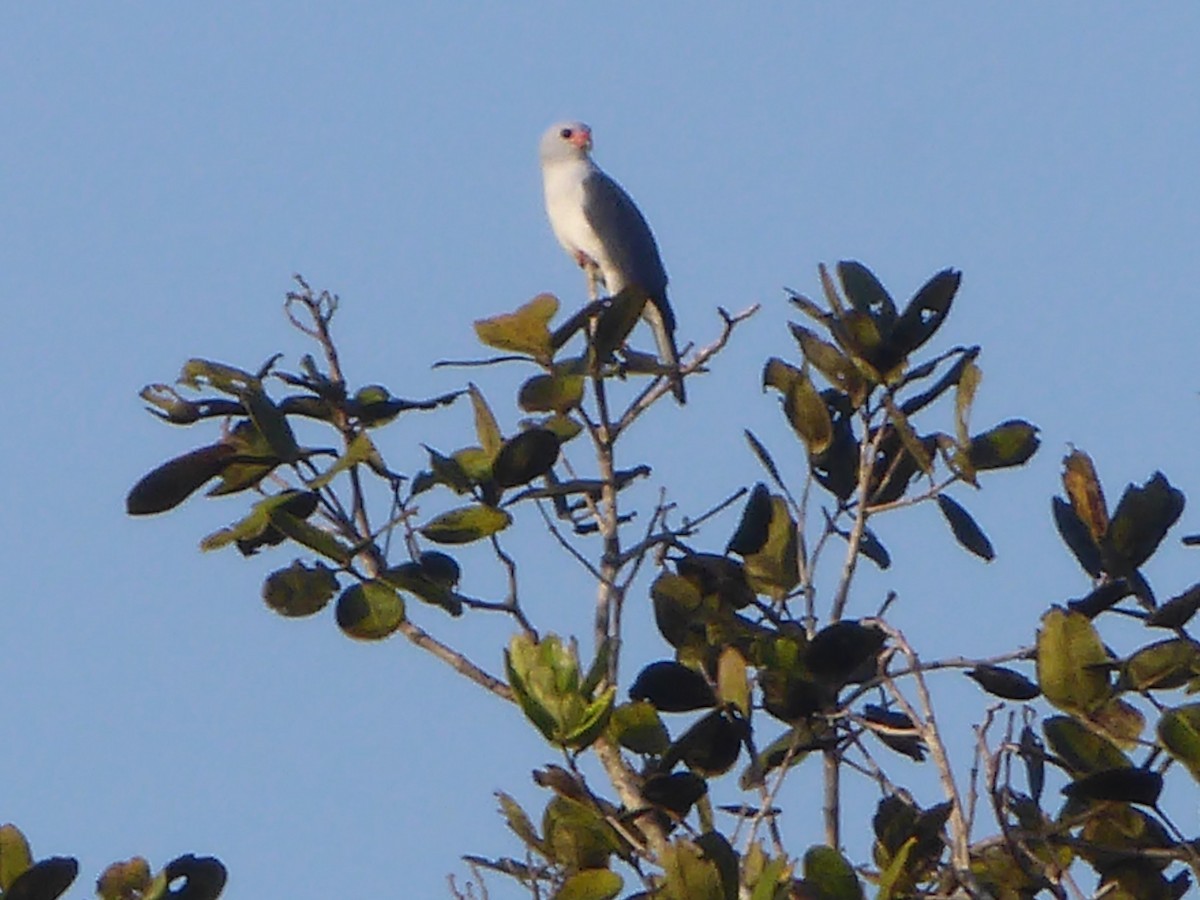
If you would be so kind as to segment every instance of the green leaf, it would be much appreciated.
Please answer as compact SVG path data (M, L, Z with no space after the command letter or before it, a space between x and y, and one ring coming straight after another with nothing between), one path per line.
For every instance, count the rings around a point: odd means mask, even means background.
M128 860L111 864L106 868L97 881L97 892L102 900L128 900L145 897L151 894L155 889L148 861L142 857L134 857Z
M586 748L596 741L607 726L614 704L616 693L616 686L611 686L584 707L581 713L564 721L562 725L562 736L558 743L565 747L578 751Z
M281 461L272 451L265 438L250 419L242 419L230 432L223 441L236 449L236 457L220 474L220 482L207 492L208 496L225 496L257 486Z
M698 617L704 601L696 582L684 577L663 572L650 587L656 624L663 637L672 647L679 648L696 636L703 638L703 620Z
M286 490L264 498L253 505L249 514L237 522L205 537L201 542L201 549L207 551L220 548L236 542L244 554L249 555L260 546L278 544L285 540L285 535L273 529L272 514L280 510L295 518L309 515L316 509L317 495L311 492L292 490Z
M363 640L378 640L388 637L400 627L405 617L404 601L396 590L382 581L371 581L351 586L342 593L337 602L336 619L340 628L350 637Z
M1187 684L1200 674L1200 643L1190 639L1176 638L1150 644L1140 649L1122 664L1117 689L1138 691L1174 689Z
M804 880L817 889L822 900L863 900L864 895L862 887L851 865L842 854L835 849L824 845L815 845L807 851L804 858Z
M541 838L537 834L529 817L518 803L506 793L497 791L496 795L508 826L528 848L539 853L543 851Z
M1179 518L1185 505L1184 494L1171 486L1161 472L1156 472L1144 486L1129 485L1121 497L1108 528L1106 549L1111 550L1112 563L1118 563L1118 574L1124 574L1141 566L1155 551L1169 530Z
M956 387L955 408L956 438L960 446L967 446L970 440L968 429L970 414L977 389L982 379L982 372L972 360L963 365Z
M476 433L481 447L489 459L494 459L503 442L503 438L494 415L482 394L474 384L469 384L469 394L473 405L475 420Z
M540 294L512 313L475 321L474 326L477 337L486 346L527 355L542 363L548 363L552 357L551 335L547 325L559 309L559 300L551 294Z
M1086 528L1093 542L1098 546L1108 532L1109 518L1104 494L1090 457L1081 451L1074 450L1064 458L1062 479L1071 507L1078 519Z
M666 728L653 705L647 701L633 701L614 707L609 723L609 731L615 741L632 752L644 755L661 755L667 748L670 742L669 735Z
M784 880L787 874L788 866L788 859L779 857L769 861L763 868L759 877L755 883L753 892L750 900L775 900L780 886L780 882Z
M750 587L758 593L766 594L777 600L781 600L799 583L798 542L797 526L783 497L773 494L770 498L771 511L765 544L756 552L743 555L745 574Z
M287 508L275 508L268 513L271 526L283 535L317 553L342 565L346 565L354 557L354 551L330 532L310 524L302 518L291 514Z
M464 544L485 538L505 529L511 524L512 518L507 512L485 505L473 505L455 509L437 516L420 529L420 533L430 540L442 544Z
M902 895L896 891L901 886L912 881L911 876L908 870L910 854L917 847L918 839L914 836L906 839L893 856L885 869L881 872L877 896L877 900L892 900Z
M562 866L568 873L591 868L604 868L612 854L623 852L624 845L614 829L591 807L563 796L556 796L548 803L543 816L543 843L550 861Z
M1103 706L1112 697L1112 688L1105 667L1111 660L1096 630L1086 616L1054 607L1043 616L1037 638L1036 658L1039 685L1047 700L1062 711L1087 714Z
M178 382L197 390L207 386L231 395L239 395L245 390L259 383L259 379L247 372L233 366L197 358L193 358L184 363Z
M234 447L226 443L220 443L199 448L162 464L139 480L130 491L126 500L127 513L131 515L145 515L159 513L172 509L229 466L237 452Z
M256 381L241 392L239 396L256 428L262 434L274 455L285 463L294 463L300 457L300 450L294 434L286 417L271 400Z
M664 873L664 885L661 896L665 900L725 900L726 896L719 869L716 863L706 857L701 849L688 840L681 839L674 842L664 849L661 862Z
M967 445L967 457L971 466L978 471L1008 468L1022 465L1032 457L1040 445L1037 427L1024 420L1012 419L1003 422L986 431L971 437Z
M994 559L995 553L990 540L966 510L946 494L941 493L936 496L937 504L943 516L950 526L955 538L962 547L986 561Z
M735 646L727 646L722 650L718 659L717 672L717 693L722 703L735 707L743 717L750 717L750 688L746 660Z
M553 900L611 900L619 894L624 885L623 879L616 873L608 869L582 869L568 877L553 896Z
M585 379L582 375L562 372L556 372L552 374L539 374L528 379L520 388L518 394L518 403L521 409L527 412L553 412L564 414L580 405L584 394Z
M369 435L366 431L360 431L352 439L346 449L329 468L320 475L305 484L312 490L318 490L330 484L337 475L357 465L369 462L382 464L377 450Z
M492 466L493 479L500 488L507 488L526 484L550 471L559 456L560 441L557 435L547 429L535 428L520 433L504 443L495 457Z
M309 568L297 559L291 566L274 571L264 581L262 594L265 602L274 611L286 617L301 617L314 614L325 607L337 591L338 583L334 573L320 562Z
M771 358L764 367L763 378L764 387L773 387L781 393L784 412L793 429L804 443L810 457L820 457L829 447L833 440L832 419L823 399L814 386L805 369L798 369L777 358Z
M1173 758L1185 766L1196 781L1200 783L1200 703L1194 703L1166 710L1160 719L1157 728L1158 741Z
M789 327L800 346L805 359L825 377L833 387L850 397L852 406L857 409L864 401L869 389L855 364L835 346L819 338L814 332L793 323Z
M645 700L653 704L661 712L683 712L714 707L718 703L718 699L708 681L697 671L674 661L665 660L649 664L640 671L629 691L630 697L635 700Z
M14 881L26 870L32 866L33 862L30 847L23 833L13 824L0 825L0 892L7 892Z
M1155 610L1150 613L1146 620L1147 626L1175 629L1184 627L1200 608L1200 584L1195 584L1183 593L1171 599Z
M1043 721L1043 728L1049 745L1054 754L1059 757L1073 774L1085 774L1125 766L1133 766L1129 760L1113 742L1093 731L1076 719L1063 716L1054 716Z
M739 856L725 837L717 831L708 831L696 838L695 843L705 857L717 867L724 892L724 900L737 900L739 887Z

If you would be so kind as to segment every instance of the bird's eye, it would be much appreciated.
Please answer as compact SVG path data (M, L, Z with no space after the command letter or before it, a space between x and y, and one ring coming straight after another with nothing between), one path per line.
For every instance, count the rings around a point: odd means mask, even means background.
M560 132L560 137L568 141L573 135L573 130L570 128L563 128Z

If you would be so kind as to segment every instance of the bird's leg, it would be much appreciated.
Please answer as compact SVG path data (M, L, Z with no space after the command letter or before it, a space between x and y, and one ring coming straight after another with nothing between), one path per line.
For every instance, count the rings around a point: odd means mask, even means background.
M589 300L595 302L599 297L599 284L602 279L598 264L582 251L576 251L575 259L580 268L584 270L588 285Z

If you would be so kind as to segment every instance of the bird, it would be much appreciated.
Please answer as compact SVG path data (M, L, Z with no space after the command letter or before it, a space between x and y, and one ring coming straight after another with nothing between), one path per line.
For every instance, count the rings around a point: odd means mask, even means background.
M546 209L553 232L564 249L587 275L591 288L601 281L610 297L632 284L648 295L642 314L652 328L662 363L668 368L672 392L680 404L687 402L675 339L676 318L666 296L668 279L653 233L637 205L623 188L595 164L591 156L592 131L585 123L567 120L548 127L540 141L539 150Z

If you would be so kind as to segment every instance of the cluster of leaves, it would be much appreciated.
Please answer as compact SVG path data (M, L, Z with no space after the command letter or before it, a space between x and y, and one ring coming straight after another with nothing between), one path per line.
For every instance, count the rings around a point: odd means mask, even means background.
M971 404L980 379L977 347L956 348L928 362L910 364L909 359L944 322L960 280L956 271L940 272L900 311L868 269L854 262L837 268L845 299L822 268L828 310L798 295L793 302L827 331L831 341L796 323L791 327L804 359L799 366L774 357L764 366L764 386L778 390L785 415L806 449L811 478L830 498L813 552L804 532L807 496L798 503L764 444L748 434L752 448L776 485L776 492L761 482L749 493L738 527L719 554L674 542L683 551L650 587L656 622L674 656L643 667L629 689L629 701L614 707L604 733L609 741L643 759L637 774L643 809L620 809L616 821L633 833L632 845L645 846L647 821L669 834L682 824L693 837L677 837L662 852L661 875L649 880L662 897L728 898L745 888L756 898L861 896L862 888L851 864L830 846L812 848L800 862L751 838L740 855L715 825L707 787L746 757L738 785L761 802L730 807L728 811L774 830L770 802L787 772L815 753L837 758L870 735L891 750L920 762L927 754L926 732L912 708L888 697L867 703L868 689L893 682L887 664L898 651L883 620L843 618L844 598L833 601L820 628L813 575L821 550L832 536L847 541L851 566L859 554L886 568L889 553L867 525L870 516L919 499L936 499L960 544L988 559L993 553L983 530L944 490L956 481L976 485L979 472L1022 465L1038 447L1035 427L1017 419L976 434L968 432ZM878 896L900 896L938 877L949 803L923 810L896 793L886 795L875 817ZM616 896L622 883L593 870L622 855L619 841L582 862L527 827L528 817L506 797L502 805L510 825L546 869L566 878L558 896L597 898ZM955 395L955 433L918 432L915 417L951 390ZM611 801L596 800L588 817L576 810L577 837L612 825ZM673 738L661 714L701 713ZM1022 677L995 666L975 673L994 682ZM566 750L579 751L579 742L567 742L539 724L542 734ZM763 740L761 713L785 727ZM822 391L813 381L814 370L829 384ZM574 687L557 699L566 703Z
M110 865L96 881L96 894L102 900L215 900L222 892L226 879L225 867L215 858L186 855L173 860L155 874L145 858L137 857ZM27 838L15 825L0 825L0 898L7 900L53 900L63 895L77 877L79 867L77 859L57 856L34 861Z
M1037 428L1020 418L972 430L971 410L981 379L978 346L958 346L925 360L915 357L945 322L961 282L958 271L939 271L901 309L866 266L847 261L820 273L825 304L791 295L809 323L790 325L801 359L770 358L762 373L803 449L805 464L781 466L755 434L746 438L768 477L748 491L738 526L720 548L694 546L698 517L671 528L661 505L634 546L621 545L623 491L650 468L617 466L616 446L626 427L668 391L667 370L625 345L646 300L635 290L589 306L555 329L558 300L548 295L475 325L480 342L537 371L520 385L515 403L528 417L507 437L477 386L418 402L397 399L379 385L349 390L328 330L336 299L304 289L288 298L324 354L324 366L305 356L299 373L277 371L274 358L255 373L196 359L184 367L182 386L218 393L193 401L160 384L142 393L161 418L175 424L225 419L222 438L161 465L132 488L127 506L134 515L169 510L213 480L212 496L254 492L248 514L201 542L206 549L232 545L245 555L286 544L306 556L266 577L267 605L287 616L312 615L337 596L336 621L349 636L374 640L399 632L516 706L565 761L534 772L549 795L539 825L508 794L499 794L502 813L525 849L525 860L468 858L563 900L608 900L623 893L629 873L641 882L642 897L712 900L862 897L868 880L881 898L960 891L1016 898L1061 891L1064 874L1078 859L1091 865L1113 897L1178 898L1187 887L1187 873L1167 872L1178 860L1196 866L1195 850L1156 807L1165 768L1176 764L1200 779L1200 704L1161 708L1153 694L1200 685L1200 656L1185 626L1200 605L1200 585L1159 606L1141 569L1182 512L1183 497L1160 475L1127 490L1110 516L1088 457L1073 452L1053 511L1062 535L1095 585L1087 597L1046 613L1035 646L985 661L954 663L991 695L1019 704L1044 696L1059 712L1036 729L1030 707L1018 740L1010 734L995 753L985 747L993 710L979 734L985 786L1001 834L972 842L973 806L961 798L934 720L922 660L884 616L889 603L847 616L856 566L864 559L886 570L891 555L870 524L876 517L921 502L936 503L958 544L986 561L995 553L983 528L949 491L980 487L982 473L1021 466L1038 450ZM499 543L518 503L539 504L552 531L598 582L594 658L582 667L575 640L537 632L518 601L517 569ZM370 433L408 411L445 405L468 397L474 416L474 442L447 453L428 447L429 469L410 478L389 469ZM511 615L519 631L506 650L503 683L408 621L405 596L459 617L467 608ZM665 562L649 589L656 625L670 652L639 670L619 703L620 606L645 560ZM782 845L775 802L782 785L810 760L822 760L826 842L795 856ZM882 794L874 816L872 864L855 866L842 854L838 784L843 772L873 773ZM461 564L440 547L486 540L509 573L509 596L489 602L463 594ZM1108 650L1091 620L1121 614L1176 632L1121 659ZM880 751L937 767L944 800L923 807L889 774ZM583 477L559 458L564 443L588 437L597 473ZM743 802L715 807L709 787L739 764ZM1068 778L1062 809L1042 809L1047 763ZM621 412L608 386L634 373L653 377ZM303 446L299 422L331 427L337 449ZM419 523L416 498L436 489L451 507ZM611 784L597 788L576 763L594 752ZM723 312L726 335L686 365L684 375L699 371L739 319ZM1141 696L1158 715L1154 742L1143 737L1147 717L1130 700ZM387 516L368 516L370 479L388 500ZM817 574L840 549L832 590L819 592ZM953 401L949 428L928 426L940 399ZM1024 762L1025 791L1010 783L1011 758ZM1001 662L1035 660L1032 678ZM267 395L270 380L292 389L278 400ZM564 349L583 332L585 349L572 357ZM389 559L395 534L407 559ZM1140 766L1126 755L1139 746L1148 752ZM787 483L799 471L802 491Z

